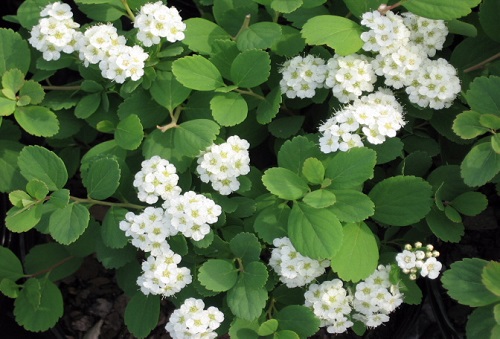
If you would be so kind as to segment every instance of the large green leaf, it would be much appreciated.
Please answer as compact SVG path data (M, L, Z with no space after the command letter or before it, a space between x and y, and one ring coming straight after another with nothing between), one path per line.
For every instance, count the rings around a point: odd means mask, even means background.
M160 297L155 295L145 295L139 291L128 301L125 311L124 320L128 330L135 336L139 338L146 338L158 323L160 314Z
M58 242L62 244L67 245L75 241L83 234L89 223L90 214L88 209L82 205L73 203L72 203L61 209L58 209L50 216L49 229L51 236Z
M219 292L227 291L232 288L235 284L238 278L237 270L234 265L234 264L229 261L220 259L210 259L203 264L199 269L198 279L203 286L212 291Z
M473 307L484 306L500 301L500 297L490 292L482 282L481 276L483 269L488 263L488 261L477 258L466 258L461 261L457 261L451 265L449 270L445 271L441 279L443 286L447 289L450 296L461 304Z
M127 150L134 150L138 148L141 144L144 134L143 127L140 120L138 116L134 114L128 116L119 122L114 133L115 139L118 145L123 148Z
M237 40L236 40L238 48L242 51L245 51L253 49L266 49L272 46L280 39L281 35L281 28L279 24L272 22L260 22L249 26L249 27L239 34Z
M482 28L489 37L493 40L500 42L500 38L498 34L500 31L500 22L495 14L500 11L500 3L495 0L482 0L479 13L479 18Z
M8 140L1 140L2 146L0 149L0 192L9 192L25 187L26 181L22 175L20 175L18 166L17 161L19 152L22 150L23 146L22 144Z
M254 20L258 18L258 5L255 1L237 0L214 0L212 9L215 20L218 24L233 36L236 36L246 18L247 17Z
M59 130L59 122L56 115L52 111L45 107L39 106L28 106L24 107L17 107L14 113L14 116L16 120L23 129L30 134L37 136L46 137L54 136Z
M167 114L166 110L150 97L156 98L152 88L157 86L155 81L150 89L151 93L139 89L135 90L133 94L126 98L118 107L118 117L122 120L131 115L137 115L140 119L141 123L144 128L156 127L165 121ZM160 101L164 103L167 103L167 101ZM165 95L168 99L168 96L165 92ZM158 99L162 100L166 99Z
M186 25L185 36L183 43L187 44L190 49L196 52L207 54L211 54L213 50L213 42L220 39L230 39L230 35L219 26L213 22L202 18L191 18L184 21Z
M288 221L288 231L289 237L295 248L302 254L314 259L319 259L331 258L337 253L341 246L343 238L342 226L333 212L327 209L316 209L300 202L295 202L292 208Z
M440 239L444 241L449 242L458 243L461 239L464 234L464 225L460 222L454 222L447 217L445 213L433 207L432 209L425 218L426 222L433 233Z
M112 206L107 212L102 223L101 233L103 242L105 245L111 248L121 248L125 247L128 242L128 240L125 234L119 227L119 223L123 220L125 220L125 214L129 211L123 208Z
M335 189L344 189L353 188L363 184L366 180L373 178L373 172L376 161L376 152L368 148L361 147L363 148L354 148L347 152L340 152L331 158L326 165L325 177L332 179L332 183L331 187Z
M487 132L488 132L488 128L484 127L480 122L481 114L477 112L473 111L467 111L461 113L457 115L453 123L452 130L459 136L464 139L472 139Z
M43 279L31 278L25 282L23 289L14 303L14 315L17 323L26 329L35 332L44 331L54 326L63 314L63 300L61 292L54 283L47 279ZM35 294L39 295L39 301L34 307L32 295Z
M304 25L302 29L302 35L305 39L307 44L312 45L326 45L334 49L337 54L342 55L349 55L357 52L363 45L363 40L361 40L360 36L363 30L360 25L353 21L340 16L328 15L320 15L309 19Z
M343 0L343 1L350 11L357 17L361 17L363 13L370 12L377 10L381 4L384 4L388 2L384 0Z
M335 204L329 208L338 218L340 221L347 222L361 222L374 214L374 204L366 194L356 190L344 189L342 190L332 190L336 198Z
M278 153L278 165L281 167L286 168L292 171L297 174L300 174L302 171L303 165L306 159L312 157L320 159L321 157L321 153L318 147L314 142L309 140L303 136L297 136L290 140L288 140L283 144Z
M415 14L432 19L450 20L462 17L468 15L471 11L471 9L479 4L481 0L456 1L444 0L410 0L402 3L402 5Z
M8 211L5 220L5 224L8 229L13 232L19 233L20 232L25 232L31 229L38 224L41 218L42 214L42 205L37 205L29 207L23 208L13 207Z
M240 94L232 92L227 93L220 93L215 95L210 102L210 106L214 119L222 126L233 126L242 123L246 119L248 112L248 106L246 101Z
M302 338L308 338L314 335L318 331L320 324L320 320L316 317L311 309L302 305L291 305L283 308L274 316L278 321L278 328L281 330L290 330L295 332Z
M493 293L498 297L500 297L500 262L491 261L483 268L482 275L482 281L488 290Z
M269 244L272 244L274 239L283 237L287 235L287 227L288 219L290 212L290 208L285 204L280 204L278 205L274 205L266 208L259 213L255 219L254 224L254 228L257 233L263 240Z
M377 267L379 255L376 237L364 222L359 223L350 223L345 225L343 229L343 238L342 245L337 253L332 257L331 262L332 268L342 280L357 282L369 276Z
M63 161L53 152L39 146L26 146L20 153L18 159L18 165L22 174L27 180L38 179L42 181L46 184L50 191L54 191L61 188L66 184L68 177L67 171Z
M269 92L264 100L259 103L256 114L257 120L260 124L267 124L272 121L279 111L280 106L282 102L282 95L280 87L275 87Z
M485 210L488 204L488 201L485 195L479 192L466 192L456 197L456 198L451 201L451 205L462 214L469 216L474 216L480 213Z
M238 234L229 241L230 248L234 255L242 260L244 264L259 260L261 251L261 245L256 236L252 233L248 233L244 232Z
M47 273L48 279L55 281L62 279L69 276L77 271L84 260L81 258L72 257L71 255L64 246L53 242L44 244L37 245L31 248L25 259L25 270L27 274L39 274L40 272Z
M491 76L489 77L477 77L470 85L469 90L465 93L465 97L472 110L482 114L491 114L500 115L500 97L497 95L500 90L500 77L496 76Z
M166 108L173 114L174 109L186 100L191 92L191 90L185 87L179 82L175 78L171 72L162 72L157 75L155 80L152 84L150 90L152 96L157 103Z
M98 200L103 200L114 194L119 185L121 172L118 162L112 158L100 158L90 163L89 167L87 171L82 171L82 179L83 185L87 188L88 196Z
M268 297L267 290L263 287L256 288L253 285L254 280L250 275L240 274L237 283L227 292L227 303L232 312L236 317L251 321L257 318L261 315L262 311L266 304Z
M249 88L257 86L265 82L269 76L271 68L271 61L268 53L261 50L249 50L241 53L235 58L231 66L231 77L234 83L239 87L245 87Z
M204 150L213 143L219 131L219 126L213 121L205 119L195 119L182 123L175 128L174 137L174 143L177 151L184 155L193 157L199 155L200 151Z
M424 218L430 210L433 200L431 199L432 191L431 185L422 179L417 177L409 176L395 176L383 180L375 185L372 189L369 194L370 199L375 203L375 213L371 218L383 223L395 226L406 226L415 223Z
M460 167L461 171L461 175L465 183L466 184L472 187L483 185L492 179L500 170L500 154L496 153L488 142L485 142L473 147L470 152L466 155Z
M306 181L290 170L285 168L275 167L276 168L271 168L265 171L262 177L262 181L265 187L273 194L283 199L290 200L294 200L299 199L305 195L309 190L309 188Z
M283 13L290 13L294 11L303 5L303 0L272 0L270 5L272 9L278 12Z
M467 338L482 338L495 339L499 336L493 336L493 328L498 327L498 325L495 319L493 311L493 304L488 306L480 307L476 309L469 315L466 327L466 334Z
M16 280L23 276L23 269L20 261L16 255L9 249L0 245L0 281L5 278L7 278L15 281Z
M224 86L224 83L221 75L218 69L207 59L199 55L194 55L192 56L188 56L175 60L172 65L172 71L178 81L187 88L203 91L209 91Z
M27 42L17 33L10 29L0 28L0 41L2 42L0 45L0 77L7 70L14 68L18 69L25 74L27 73L30 63L30 56L31 54Z
M95 113L98 109L101 103L102 97L101 93L93 93L85 96L80 99L77 104L74 112L76 117L81 119L85 119L89 117Z

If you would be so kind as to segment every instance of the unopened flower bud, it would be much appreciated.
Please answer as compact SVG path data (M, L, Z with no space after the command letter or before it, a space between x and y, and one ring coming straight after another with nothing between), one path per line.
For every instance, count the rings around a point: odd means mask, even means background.
M428 251L433 251L434 247L434 246L430 244L429 243L426 247Z
M410 270L408 269L403 269L402 272L406 274L409 274L410 272Z
M422 247L422 243L420 242L416 242L415 244L415 248L421 248Z
M416 280L417 278L416 274L410 274L409 278L411 279L409 280Z
M411 244L406 244L404 247L404 249L409 251L413 249L412 248Z
M441 254L437 251L433 251L432 253L433 257L437 257Z

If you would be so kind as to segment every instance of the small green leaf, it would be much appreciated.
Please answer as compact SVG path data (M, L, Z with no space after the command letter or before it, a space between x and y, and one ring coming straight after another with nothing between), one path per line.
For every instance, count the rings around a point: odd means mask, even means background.
M484 194L477 192L467 192L458 196L451 201L451 205L462 214L469 216L474 216L480 213L485 210L488 204L488 201Z
M459 136L464 139L472 139L487 132L489 130L480 123L481 114L474 111L467 111L457 115L452 127L454 132Z
M477 28L472 24L465 22L457 20L452 20L445 23L448 28L449 33L462 35L463 36L472 37L476 37L477 35Z
M0 245L0 280L7 278L15 281L23 276L23 270L22 265L20 261L16 255L9 249Z
M224 83L221 75L217 68L207 59L199 55L194 55L192 56L188 56L178 59L172 63L172 71L178 81L187 88L203 91L209 91L224 86Z
M16 93L23 87L25 75L19 69L13 68L15 69L10 69L5 72L2 77L2 81L1 81L3 89L2 91L6 97L12 100L16 100Z
M99 93L95 93L87 95L80 99L78 103L75 108L75 116L81 119L85 119L89 117L95 113L100 106L102 97L100 91Z
M47 186L43 181L36 179L31 179L26 186L26 191L33 197L38 200L41 200L45 198L49 192L49 190Z
M231 77L233 82L240 87L250 88L255 87L265 82L269 76L271 68L271 60L267 52L260 50L249 50L241 53L235 58L231 65Z
M16 101L10 99L4 98L4 97L0 95L0 119L2 115L3 116L8 116L15 112L16 106Z
M302 173L307 180L313 184L320 184L323 182L325 175L325 169L321 161L316 158L311 157L305 160L302 169Z
M500 115L500 98L497 93L500 89L500 77L496 76L491 76L489 77L477 77L470 85L469 90L465 93L465 97L472 111L475 111L482 114L491 114Z
M63 316L63 300L61 292L55 284L47 279L42 279L30 278L25 284L14 304L14 315L17 323L22 326L27 330L35 332L44 331L56 325L57 321ZM33 307L33 303L32 294L34 288L40 295L40 301L37 308Z
M305 41L302 37L299 30L293 27L289 26L281 26L282 30L282 34L280 38L270 49L278 55L287 57L291 58L299 54L305 47Z
M188 46L193 51L205 54L211 54L213 51L213 43L217 40L230 39L230 35L219 26L213 22L203 18L191 18L184 21L186 25L185 38L182 42Z
M281 35L281 28L279 24L272 22L259 22L249 26L249 27L239 34L236 41L239 50L244 51L255 49L266 49L272 46L280 39Z
M160 296L154 295L145 295L141 292L137 292L128 302L125 311L124 320L128 330L135 336L139 338L146 338L158 323L160 315Z
M288 169L277 167L275 168L271 168L265 171L262 177L262 181L265 187L273 194L285 200L296 200L302 198L309 190L307 183L303 179L293 172Z
M132 114L120 121L116 127L115 134L114 134L117 144L121 147L128 150L135 150L140 146L143 139L144 135L143 127L140 120L138 116L134 114Z
M25 232L31 229L38 224L41 218L42 210L42 205L36 205L30 207L21 209L16 207L12 207L7 213L5 220L5 224L8 229L13 232L19 233L20 232Z
M58 242L62 244L67 245L75 241L83 234L89 223L90 214L88 209L82 205L73 203L71 203L65 207L57 210L50 216L49 229L51 236Z
M372 218L377 221L395 226L406 226L417 222L425 217L429 211L433 202L432 197L432 186L421 178L410 176L394 176L381 181L374 186L369 194L370 199L375 203L375 213Z
M39 83L32 80L27 80L29 81L25 81L19 93L20 96L26 96L30 98L30 104L35 105L40 104L43 100L45 96L45 93L42 87Z
M312 310L305 306L301 305L291 305L283 308L275 315L275 319L278 320L279 326L278 325L279 330L290 330L295 332L302 338L307 338L313 336L318 331L321 324L319 319L314 314Z
M199 155L200 151L204 150L213 143L219 131L219 125L213 121L206 119L195 119L182 123L175 128L174 139L174 143L177 151L178 151L183 155L193 157Z
M493 178L500 170L500 155L493 150L490 143L481 143L481 144L474 146L471 150L465 157L460 167L461 171L461 175L465 183L469 186L474 187L483 185Z
M292 208L288 221L288 231L289 237L295 248L302 254L311 258L319 260L332 257L337 253L341 246L343 237L342 226L335 215L329 209L316 209L303 203L295 202Z
M27 207L35 202L33 199L30 195L25 192L21 190L17 190L9 193L9 200L13 206L17 207L21 209L24 207Z
M440 239L447 242L451 242L455 243L459 242L464 234L464 225L460 222L455 222L451 220L447 217L445 213L434 208L426 215L425 219L429 227L434 234Z
M313 191L306 194L303 199L303 202L312 207L317 208L326 208L336 203L336 197L334 193L330 191L322 189L318 189L320 190Z
M462 17L468 15L471 11L471 9L479 4L481 0L460 1L460 2L445 0L412 0L401 4L414 14L432 19L450 20Z
M379 255L377 243L375 236L365 223L352 223L346 224L343 228L343 239L342 244L338 252L332 257L331 262L332 268L342 280L347 281L357 282L369 276L377 267Z
M500 129L500 116L499 116L492 114L481 114L479 118L479 121L482 126L495 130Z
M244 279L247 286L257 289L258 288L264 287L266 283L269 276L267 269L265 264L259 261L253 261L244 265L244 270L240 274L241 278Z
M273 118L278 114L280 106L282 102L282 95L280 87L274 87L268 94L265 99L259 103L256 114L257 114L257 121L261 124L267 124L272 121Z
M288 217L290 213L290 208L285 204L271 206L264 209L258 214L254 222L254 228L258 235L262 239L269 244L272 244L274 239L283 237L287 235L287 231L286 226L288 222Z
M59 122L56 115L52 111L45 107L39 106L30 106L26 107L19 107L15 110L14 115L15 119L24 130L29 133L36 136L47 137L54 136L59 130Z
M283 13L290 13L302 6L303 2L303 0L272 0L270 5L272 9L278 12Z
M376 152L368 148L363 147L361 148L354 148L346 152L340 152L333 156L326 165L325 177L332 179L332 188L339 189L353 188L363 184L366 180L373 178L373 172L376 162Z
M279 166L290 170L297 174L301 174L303 165L307 158L313 157L317 158L321 158L322 154L317 146L314 142L309 140L303 136L297 136L290 140L288 140L283 144L278 153L278 164Z
M56 207L61 208L65 207L69 202L70 197L70 193L69 190L65 189L61 189L52 193L50 197L50 203L55 205Z
M82 181L87 190L89 197L99 200L103 200L111 196L115 192L119 185L120 175L121 174L118 162L112 158L102 158L91 162L87 171L82 171Z
M275 319L270 319L264 322L259 326L258 333L259 336L267 336L273 334L278 328L278 321Z
M255 235L251 233L240 233L233 237L229 243L230 248L234 255L242 260L244 264L259 260L260 256L261 249L261 245Z
M500 297L500 262L490 261L483 269L481 277L482 277L482 281L488 290L494 294L498 297Z
M451 206L447 205L449 206L445 206L444 211L445 214L448 219L455 223L461 223L462 221L461 215L460 215L456 209Z
M102 223L101 233L103 242L107 246L111 248L121 248L125 247L128 242L128 240L125 234L119 227L120 221L125 220L125 215L128 211L127 209L112 206L107 212Z
M482 282L481 276L483 269L488 263L488 261L477 258L466 258L461 261L457 261L451 265L449 270L445 271L441 279L442 284L448 291L449 296L456 300L461 304L475 307L489 305L494 303L500 301L500 297L496 296L487 289Z
M191 90L185 87L179 82L175 78L171 72L160 72L152 84L150 90L152 96L157 103L166 108L173 114L174 109L186 100L191 92Z
M27 41L22 39L21 35L10 29L0 28L0 40L2 43L0 46L0 76L2 76L5 71L15 68L19 69L25 75L29 69L31 53Z
M241 123L246 119L248 112L248 106L246 101L240 94L232 92L227 93L223 93L217 94L211 99L210 103L210 107L213 116L216 122L223 126L234 126Z
M304 25L302 29L302 35L305 39L307 44L312 45L326 45L334 49L337 54L342 55L349 55L355 53L360 50L363 45L363 40L361 40L360 36L363 31L360 25L353 21L340 16L328 15L319 15L308 20Z
M257 333L259 327L259 323L257 319L250 321L242 319L235 317L231 324L229 330L229 334L231 338L247 339L256 339L259 337Z
M360 18L364 13L373 11L378 9L381 4L386 3L386 1L384 0L365 0L361 1L357 0L343 0L343 1L351 12L357 17Z
M0 293L1 293L10 298L17 298L19 295L20 290L21 286L16 284L13 280L6 278L2 278L4 279L0 279Z
M232 288L235 284L238 278L237 270L232 263L226 260L218 259L208 259L199 269L198 279L203 286L212 291L219 292L227 291Z

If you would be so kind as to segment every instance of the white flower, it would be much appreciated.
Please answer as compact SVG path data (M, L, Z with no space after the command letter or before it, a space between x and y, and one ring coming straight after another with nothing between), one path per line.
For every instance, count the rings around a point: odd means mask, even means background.
M426 277L426 276L430 279L436 279L439 275L442 265L435 257L429 257L423 264L420 273L422 277Z
M396 256L396 260L398 264L398 266L402 269L410 269L416 266L416 257L415 253L405 250L402 252L397 254Z
M302 98L312 98L316 92L316 88L323 88L326 74L326 68L324 60L308 54L306 57L297 56L285 62L279 72L282 74L282 78L280 82L281 91L289 98L293 98L297 97Z
M186 26L175 7L167 7L160 1L154 3L148 3L141 7L140 11L135 18L134 25L138 30L137 39L142 42L144 46L149 47L160 42L161 38L166 38L169 42L182 41L185 37L184 33Z
M443 20L434 20L418 16L409 12L402 13L404 25L410 30L410 41L417 46L430 57L435 56L436 50L441 50L448 34L448 29Z

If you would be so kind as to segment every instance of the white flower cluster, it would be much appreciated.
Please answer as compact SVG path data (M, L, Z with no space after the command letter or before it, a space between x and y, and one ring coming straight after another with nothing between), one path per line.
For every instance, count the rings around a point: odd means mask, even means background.
M439 275L440 271L442 268L442 263L435 259L439 256L439 252L434 250L433 245L429 244L423 247L421 242L417 242L413 248L410 244L406 244L404 250L396 255L396 260L399 266L405 274L409 274L409 278L412 280L416 280L419 274L423 277L427 277L430 279L436 279Z
M202 300L193 298L187 298L181 306L172 313L165 328L173 339L188 339L211 338L217 338L217 333L214 332L224 320L224 315L218 308L213 306L209 307L205 310L205 305Z
M77 42L81 36L80 32L75 29L81 26L72 20L73 14L69 5L60 2L56 2L46 6L40 13L41 18L38 23L32 28L31 35L28 41L34 48L43 53L43 58L48 61L55 60L59 60L61 51L68 54L73 53L77 47Z
M317 87L323 89L327 70L324 59L308 55L304 57L298 56L286 61L280 71L283 75L282 79L280 82L281 91L289 98L311 98L315 95Z
M139 14L135 18L134 23L134 27L138 28L137 39L142 42L144 46L149 47L160 42L161 38L165 38L170 42L181 41L185 37L184 32L186 26L175 7L167 7L160 1L153 3L148 3L141 7Z
M405 87L410 101L422 107L430 107L434 109L441 109L450 106L460 91L460 82L455 68L444 59L431 60L427 57L435 56L436 50L442 49L448 30L443 20L434 20L423 18L411 13L405 13L402 17L388 10L385 15L377 11L363 14L361 24L371 29L361 34L361 38L364 42L363 50L375 52L378 54L372 63L375 73L380 76L384 76L386 85L399 89Z
M318 128L321 134L319 141L322 153L330 153L338 150L342 151L346 151L354 147L362 147L363 145L361 134L363 134L367 141L372 144L382 144L386 139L386 137L394 137L399 129L406 124L403 118L403 109L389 89L380 89L380 90L355 100L354 102L338 112Z
M353 308L357 312L353 314L353 318L362 322L368 327L376 327L389 320L389 314L395 310L403 301L403 296L396 285L392 285L389 279L389 274L391 269L390 265L385 266L379 265L376 271L363 281L357 284L353 302Z
M353 326L353 322L350 319L349 315L352 310L351 306L352 296L348 295L347 291L343 286L343 282L337 278L331 281L326 281L319 285L317 284L311 284L304 295L305 299L305 306L311 308L316 316L320 319L321 323L320 327L327 326L327 332L332 333L341 333L346 331L349 327Z
M206 183L210 182L213 189L223 195L227 195L239 189L240 184L237 179L239 176L248 174L250 170L249 163L250 161L248 149L250 145L247 141L236 136L230 136L226 142L219 145L214 144L206 149L199 157L197 161L198 165L197 170L200 176L201 181Z
M273 244L275 247L272 251L269 264L279 276L281 282L283 282L288 288L298 287L306 285L325 272L325 268L330 266L330 261L326 260L318 261L302 255L294 247L288 237L274 239Z
M325 87L331 88L334 96L342 103L346 103L356 99L362 95L362 92L372 92L377 78L371 64L371 59L365 55L352 54L354 55L342 56L336 55L327 61L327 75L325 81Z
M152 204L157 202L160 196L164 201L162 208L148 207L139 215L129 212L125 215L125 219L120 222L119 227L127 236L132 238L131 244L143 251L149 253L149 257L142 264L143 274L137 278L137 283L144 294L160 294L164 296L170 296L178 292L193 280L188 268L178 266L182 258L170 249L167 239L179 233L196 241L203 239L210 231L210 224L216 223L222 211L220 206L210 199L191 191L181 194L181 188L177 186L178 178L175 167L166 160L154 155L151 159L143 161L141 169L135 176L134 185L138 190L138 196L140 200Z

